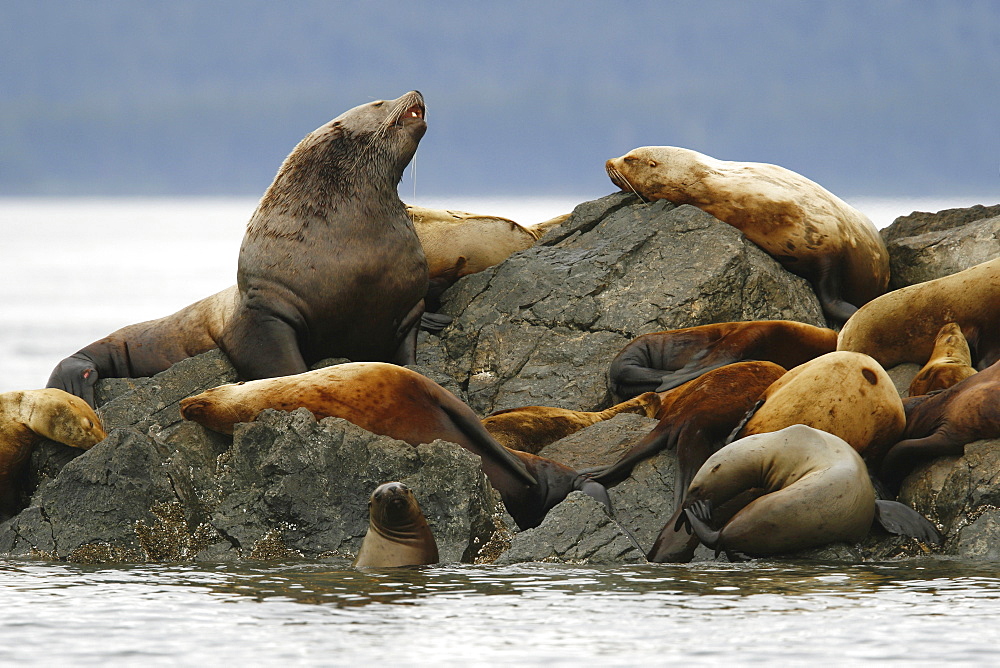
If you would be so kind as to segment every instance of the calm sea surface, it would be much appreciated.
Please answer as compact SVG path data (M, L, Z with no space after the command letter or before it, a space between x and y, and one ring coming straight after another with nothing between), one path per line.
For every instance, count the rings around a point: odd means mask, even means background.
M697 664L858 664L870 662L1000 664L1000 643L994 630L1000 616L1000 565L931 560L917 564L843 565L779 562L614 568L451 566L361 573L339 563L151 565L111 567L0 560L0 664L191 664L221 661L260 664L350 664L379 659L404 664L580 664L646 665L680 661ZM0 392L44 386L51 368L66 355L126 324L163 316L233 283L240 240L256 199L0 199ZM570 210L580 199L409 199L419 205L507 216L529 226ZM851 200L881 228L909 212L998 202L966 198L923 200Z

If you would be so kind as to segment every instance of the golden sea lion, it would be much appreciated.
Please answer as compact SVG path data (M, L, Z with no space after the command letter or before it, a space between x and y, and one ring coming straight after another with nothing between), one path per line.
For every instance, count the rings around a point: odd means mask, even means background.
M482 420L482 424L498 442L508 448L536 454L545 446L598 422L609 419L620 413L633 413L652 418L656 416L660 406L660 396L654 392L648 392L599 412L588 412L541 406L529 406L496 411Z
M180 401L182 417L223 433L232 433L234 423L249 422L264 409L292 410L304 406L318 419L331 416L343 418L371 432L392 437L414 445L439 439L457 444L481 457L483 471L500 494L508 511L522 529L537 526L549 510L574 490L583 491L610 507L610 501L604 488L565 466L537 456L504 448L486 430L471 408L436 383L416 372L393 364L371 362L342 364L294 375L220 386Z
M837 334L834 330L792 321L775 320L771 321L725 322L646 334L638 337L625 346L611 362L609 374L609 388L614 396L624 399L646 391L662 392L679 386L707 372L725 365L747 360L770 361L788 370L818 356L836 350Z
M847 441L868 461L877 465L887 448L894 444L903 432L906 422L902 401L887 373L875 360L863 354L841 351L820 356L788 372L764 391L754 410L734 434L735 438L777 431L794 424L802 424L831 433Z
M1000 361L938 393L910 398L906 403L906 426L901 440L890 448L881 462L880 477L893 490L897 490L902 480L915 464L930 458L949 455L962 455L965 444L976 440L1000 437Z
M838 350L849 350L868 354L887 369L906 361L923 366L930 358L940 328L951 322L957 323L969 344L974 367L980 371L1000 359L1000 257L951 275L898 289L882 296L865 305L844 325L838 340Z
M751 436L729 444L711 456L698 471L687 490L684 518L700 541L718 553L723 550L731 560L788 553L839 541L856 542L864 538L877 518L890 531L916 537L928 542L941 542L935 528L924 518L911 509L896 502L878 501L865 464L854 448L837 436L803 425L792 425L779 431ZM719 529L711 528L713 510L751 488L762 490L763 494L747 504Z
M919 371L910 384L908 392L909 396L918 396L948 388L976 373L972 365L970 349L958 323L948 323L939 330L931 356L926 365Z
M42 439L49 439L70 446L86 450L107 437L98 417L87 403L80 398L54 387L40 390L13 391L0 394L0 512L6 514L16 510L19 478L33 447Z
M606 161L606 169L614 184L627 192L634 192L646 200L665 199L678 205L691 204L740 230L748 238L792 272L811 281L827 317L843 323L861 305L886 292L889 278L889 256L885 245L875 227L865 215L811 180L783 167L764 163L722 161L689 149L666 146L648 146L635 149L624 156Z
M369 527L353 564L356 568L379 568L436 564L439 559L437 544L424 515L412 491L400 482L389 482L378 486L369 499Z

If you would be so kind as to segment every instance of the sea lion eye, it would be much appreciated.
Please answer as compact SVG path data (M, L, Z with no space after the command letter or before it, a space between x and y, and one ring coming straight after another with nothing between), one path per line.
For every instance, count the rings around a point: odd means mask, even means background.
M84 426L87 430L88 429L92 428L93 424L91 420L88 418L84 418L83 421Z
M372 103L373 107L377 107L376 108L380 107L384 105L384 101L379 101Z
M654 160L649 160L648 162L648 166L652 168L654 168L658 166L658 163Z

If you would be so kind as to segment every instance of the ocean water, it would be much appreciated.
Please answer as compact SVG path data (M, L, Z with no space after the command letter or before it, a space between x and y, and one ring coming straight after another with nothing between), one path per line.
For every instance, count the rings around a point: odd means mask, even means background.
M378 659L406 665L567 664L649 665L683 661L694 665L777 663L783 665L897 663L909 665L997 663L1000 646L990 630L1000 617L1000 566L939 559L918 562L854 565L791 562L590 568L536 564L513 567L459 565L363 572L332 562L90 566L39 561L0 561L0 662L4 665L193 665L224 660L259 665L352 665ZM43 387L54 364L84 345L124 325L165 315L233 283L239 245L255 199L0 199L0 309L0 391ZM583 199L409 198L415 204L506 216L529 226L570 210ZM973 197L929 200L851 199L879 228L912 211L997 203Z

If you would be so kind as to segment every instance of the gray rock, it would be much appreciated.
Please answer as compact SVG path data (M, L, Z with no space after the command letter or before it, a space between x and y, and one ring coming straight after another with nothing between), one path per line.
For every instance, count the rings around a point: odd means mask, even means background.
M517 534L513 537L511 547L494 562L500 565L534 561L603 565L645 563L645 557L642 551L612 518L608 516L603 505L581 492L573 492L561 503L552 509L538 527Z
M782 318L824 326L819 304L806 281L787 272L737 230L692 206L675 207L666 201L643 203L634 196L620 193L580 205L566 222L550 231L538 244L487 270L461 279L443 295L441 311L456 318L438 337L428 337L417 358L424 365L435 359L467 391L470 405L482 414L516 406L547 405L582 410L598 410L610 404L605 377L611 359L627 342L644 333L722 321Z
M985 207L979 205L969 208L945 210L935 213L915 212L911 215L899 218L881 232L890 254L890 289L896 289L949 275L1000 256L1000 205Z
M903 363L886 370L895 387L901 398L905 398L909 396L909 387L912 382L914 377L918 374L922 366L912 363Z

